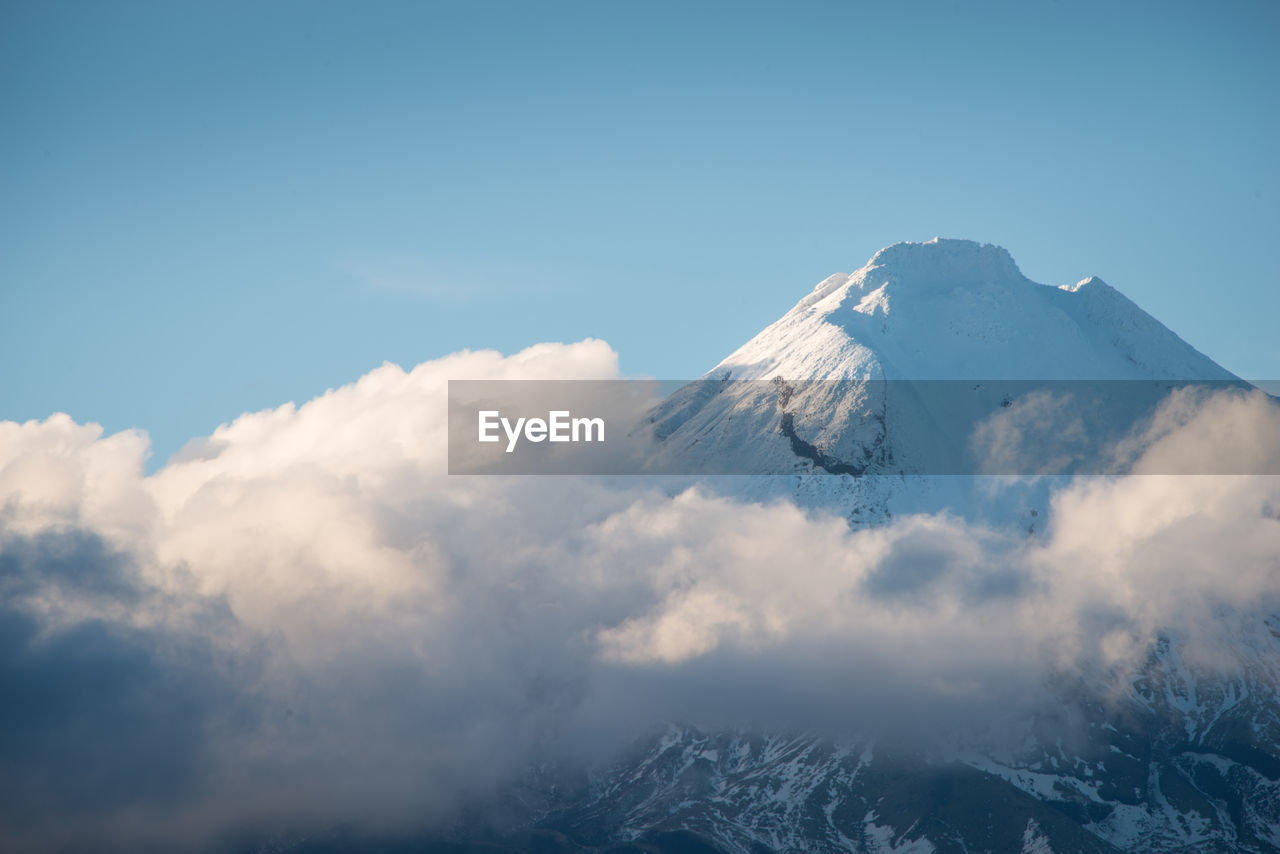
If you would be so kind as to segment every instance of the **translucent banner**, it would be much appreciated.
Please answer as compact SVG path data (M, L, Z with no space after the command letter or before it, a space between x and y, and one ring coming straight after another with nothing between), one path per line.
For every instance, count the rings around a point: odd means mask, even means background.
M735 380L725 378L678 383L643 380L587 381L451 381L449 385L449 470L451 474L537 474L790 475L821 476L1149 474L1280 474L1280 401L1245 382L956 380Z

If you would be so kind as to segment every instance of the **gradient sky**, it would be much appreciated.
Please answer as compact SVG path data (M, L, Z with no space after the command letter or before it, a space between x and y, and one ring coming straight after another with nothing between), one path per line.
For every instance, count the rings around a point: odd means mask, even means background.
M1099 274L1222 365L1248 378L1280 378L1280 194L1280 5L1273 3L403 3L188 3L4 2L0 19L0 419L37 419L59 410L114 431L135 425L151 431L157 461L241 412L309 398L389 360L407 366L463 347L515 350L537 341L604 337L620 352L626 373L695 377L783 312L825 275L859 268L881 245L942 235L1003 244L1030 278L1053 285Z

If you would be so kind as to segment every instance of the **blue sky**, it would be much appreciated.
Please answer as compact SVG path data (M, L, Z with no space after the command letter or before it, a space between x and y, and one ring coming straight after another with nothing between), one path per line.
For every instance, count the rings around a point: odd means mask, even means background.
M693 378L774 319L828 273L855 269L883 244L942 235L1003 244L1033 280L1054 284L1100 275L1224 366L1252 379L1280 378L1275 318L1280 317L1280 183L1275 153L1280 133L1280 6L1270 3L370 3L2 3L0 22L0 419L27 420L61 410L114 431L134 425L151 431L158 460L241 412L308 398L389 360L408 365L466 347L512 350L540 341L604 337L619 351L627 373Z

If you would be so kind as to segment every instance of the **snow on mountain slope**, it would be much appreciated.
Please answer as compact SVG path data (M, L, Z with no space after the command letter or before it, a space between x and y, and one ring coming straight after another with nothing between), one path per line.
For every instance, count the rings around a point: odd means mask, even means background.
M881 250L858 272L829 276L787 313L718 364L709 375L737 379L873 379L1074 380L1109 379L1231 380L1235 377L1189 345L1101 279L1090 278L1068 288L1036 284L1023 276L1007 250L990 244L937 238L925 243L899 243Z
M1280 846L1280 633L1265 624L1236 649L1240 665L1232 677L1212 678L1187 664L1175 644L1161 637L1129 681L1131 692L1122 698L1110 693L1104 683L1076 678L1057 687L1058 702L1027 722L1021 737L982 745L941 733L927 749L863 733L834 739L801 732L711 731L675 725L636 744L633 754L596 773L543 822L584 846L575 853L619 844L619 851L667 851L653 843L674 832L691 833L703 847L669 849L764 854L771 852L1099 852L1133 851L1148 854L1197 854L1201 852L1275 854Z
M651 414L660 465L668 470L718 473L935 475L974 472L1052 474L1106 458L1115 440L1154 409L1171 384L1183 381L1243 382L1196 350L1099 278L1090 278L1072 287L1049 287L1026 280L1006 249L970 241L937 239L924 243L900 243L881 250L860 271L828 277L787 313L718 364L702 379L676 392ZM723 485L727 491L756 499L785 494L807 506L841 507L852 520L874 521L890 513L963 509L966 516L982 512L983 495L940 477L888 484L877 478L818 477L783 483L768 477ZM1040 433L1027 449L975 447L975 429L1009 405L1038 419ZM1027 506L1039 510L1044 494L1007 501L986 515L1028 526ZM1034 398L1032 381L1054 384L1048 397ZM1074 421L1092 412L1094 421L1076 426Z

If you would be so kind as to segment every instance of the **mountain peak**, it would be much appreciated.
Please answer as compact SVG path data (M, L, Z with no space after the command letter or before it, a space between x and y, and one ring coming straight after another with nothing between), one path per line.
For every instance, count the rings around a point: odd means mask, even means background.
M1086 289L1115 290L1098 276L1092 276L1078 282L1073 285L1062 285L1058 287L1062 290L1074 293Z
M897 280L917 280L926 283L961 283L979 281L1019 280L1024 278L1010 253L1002 247L968 240L935 238L926 242L901 242L882 249L875 254L864 268L869 273L877 269L883 278Z
M1231 374L1205 357L1101 279L1092 276L1073 286L1049 287L1027 279L1004 247L967 240L936 238L927 242L900 242L880 250L859 271L827 277L785 315L718 364L712 371L742 379L807 379L876 376L911 379L1232 379Z

